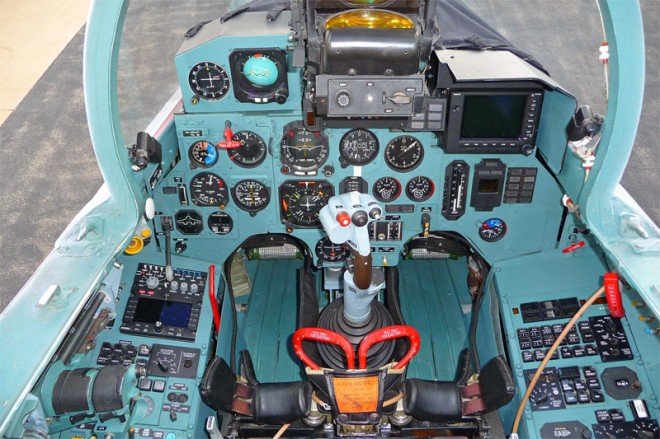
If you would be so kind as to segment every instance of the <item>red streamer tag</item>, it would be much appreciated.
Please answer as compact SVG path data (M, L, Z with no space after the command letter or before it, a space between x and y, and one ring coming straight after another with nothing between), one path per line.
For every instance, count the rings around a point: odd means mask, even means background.
M608 307L612 316L616 318L621 318L625 316L625 311L622 304L622 300L619 287L619 281L618 274L607 272L604 277L604 284Z

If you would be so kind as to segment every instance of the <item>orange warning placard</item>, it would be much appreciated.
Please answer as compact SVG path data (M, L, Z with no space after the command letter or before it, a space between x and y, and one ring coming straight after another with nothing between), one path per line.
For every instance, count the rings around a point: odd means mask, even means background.
M378 376L370 376L366 377L362 377L344 378L334 377L333 382L334 390L338 408L341 413L353 413L376 412L378 404Z

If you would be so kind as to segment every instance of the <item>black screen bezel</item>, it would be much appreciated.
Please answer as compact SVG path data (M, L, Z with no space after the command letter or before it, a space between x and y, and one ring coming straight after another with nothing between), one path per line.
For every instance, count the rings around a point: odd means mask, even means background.
M500 84L500 88L478 87L467 89L453 89L449 94L448 113L443 145L446 152L451 153L521 153L522 146L526 144L534 144L536 135L540 107L536 108L534 114L530 116L530 101L533 95L542 92L542 87L534 88L533 86L523 88L505 87ZM465 102L466 96L526 96L525 104L520 123L519 131L517 136L509 138L461 138L465 109ZM533 124L532 135L528 136L525 132L530 123ZM537 99L539 106L542 99Z

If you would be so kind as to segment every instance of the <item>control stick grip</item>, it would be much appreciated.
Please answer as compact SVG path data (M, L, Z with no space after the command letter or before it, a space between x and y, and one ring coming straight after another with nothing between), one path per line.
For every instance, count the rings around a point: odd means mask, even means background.
M372 274L372 257L371 253L366 256L361 255L358 251L351 249L352 254L354 258L354 262L353 281L356 287L363 290L367 290L371 286Z

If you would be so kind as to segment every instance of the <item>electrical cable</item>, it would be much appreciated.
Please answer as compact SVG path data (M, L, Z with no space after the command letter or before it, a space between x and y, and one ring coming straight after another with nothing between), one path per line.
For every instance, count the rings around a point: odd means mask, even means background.
M285 432L290 426L291 425L289 422L288 424L284 424L273 437L273 439L278 439L282 437L282 436Z
M563 330L559 335L552 346L545 355L544 359L533 376L521 401L513 424L512 432L510 438L516 438L518 437L517 433L523 412L526 404L543 370L555 352L570 330L591 305L604 293L604 286L601 286L581 307L566 325Z

